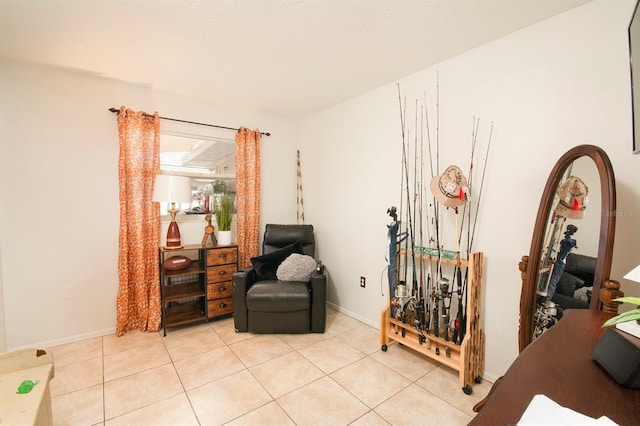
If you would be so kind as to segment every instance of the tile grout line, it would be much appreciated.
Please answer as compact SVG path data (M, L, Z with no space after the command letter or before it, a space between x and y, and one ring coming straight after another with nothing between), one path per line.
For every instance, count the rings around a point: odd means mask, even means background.
M178 379L179 380L183 390L182 394L183 393L189 404L189 406L199 426L201 422L199 418L191 400L189 397L187 390L183 381L176 367L174 358L172 357L168 347L165 342L165 336L159 336L162 342L166 352L169 357L172 366ZM212 327L209 327L212 332L215 333L224 343L224 341ZM169 397L170 399L176 395Z
M224 344L218 349L225 348L229 349L240 362L242 366L241 371L247 371L251 376L269 396L270 400L264 404L229 420L231 422L274 402L293 424L296 424L291 416L258 378L251 369L275 359L294 353L304 359L322 372L321 376L282 395L279 398L301 389L324 378L328 378L366 407L367 411L351 422L356 421L366 415L372 413L378 416L385 421L390 421L375 410L380 407L401 392L414 385L432 395L439 400L446 403L447 407L472 419L474 415L462 408L467 406L458 404L454 400L449 401L448 392L441 396L434 391L418 383L427 376L437 371L442 367L443 371L448 370L441 365L436 366L413 380L396 371L388 365L373 357L380 349L370 352L371 348L367 346L361 350L348 339L340 339L340 336L356 328L352 328L338 332L334 330L335 334L327 332L327 338L306 343L299 347L293 345L279 335L274 336L288 347L289 351L274 358L263 361L250 367L235 353L231 347L234 343L242 342L246 339L235 342L231 337L227 336L232 343L228 343L212 325L208 324L207 330L211 332ZM408 384L372 407L367 404L356 395L334 379L331 375L367 358L383 366L390 371L398 374L408 380ZM328 373L313 361L305 356L301 351L310 346L332 338L336 338L363 355L362 357L338 368L332 372ZM192 414L199 425L202 423L190 398L184 382L178 371L176 364L177 360L172 356L166 341L158 331L163 348L169 359L165 365L170 363L180 383L182 391L165 399L172 398L182 393L187 399ZM106 413L106 354L107 336L100 336L102 396L102 422L97 423L103 425L107 422ZM126 415L159 402L155 401L151 403L132 411L117 416L110 420ZM124 377L140 373L140 372L128 374ZM223 377L227 377L234 373L229 373ZM146 371L152 367L141 370Z

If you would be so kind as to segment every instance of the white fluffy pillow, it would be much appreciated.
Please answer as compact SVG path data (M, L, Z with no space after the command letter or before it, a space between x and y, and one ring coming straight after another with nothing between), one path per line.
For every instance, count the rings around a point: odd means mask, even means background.
M279 281L309 281L312 273L316 268L316 262L312 256L293 253L282 262L277 269L276 275Z
M592 291L593 287L582 287L574 291L573 297L584 302L589 303L588 294L589 291Z

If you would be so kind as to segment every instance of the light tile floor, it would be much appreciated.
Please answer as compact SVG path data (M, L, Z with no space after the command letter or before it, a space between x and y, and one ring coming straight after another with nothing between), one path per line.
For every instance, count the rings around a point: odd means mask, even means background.
M231 318L178 329L169 329L166 338L160 333L128 332L124 337L106 336L49 348L54 357L55 375L51 387L54 424L59 425L409 425L466 425L472 418L474 404L485 396L492 384L488 382L473 384L473 395L465 395L458 386L458 373L398 344L390 344L386 353L380 350L379 331L335 310L328 309L326 333L298 335L255 335L248 333L235 333Z

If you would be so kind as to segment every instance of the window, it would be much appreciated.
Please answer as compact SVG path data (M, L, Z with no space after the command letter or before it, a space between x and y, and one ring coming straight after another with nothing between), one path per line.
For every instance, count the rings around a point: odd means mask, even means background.
M192 203L183 203L179 209L186 214L195 214L207 211L205 197L207 188L212 193L209 197L210 204L224 192L229 193L234 201L236 192L235 177L235 140L231 139L208 135L198 135L168 130L160 131L160 164L161 172L191 177L191 186L193 199ZM167 215L167 203L160 203L161 215Z

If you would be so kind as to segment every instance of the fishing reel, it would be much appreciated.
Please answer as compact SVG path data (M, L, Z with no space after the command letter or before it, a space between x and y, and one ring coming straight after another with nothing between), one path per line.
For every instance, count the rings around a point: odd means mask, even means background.
M392 207L388 208L387 213L390 217L391 216L394 222L397 221L397 210L395 206L390 206Z
M407 309L412 307L411 303L415 298L409 294L407 287L404 281L399 281L397 286L395 288L395 296L392 302L392 306L395 307L396 319L405 323L407 322L407 312L411 309Z
M451 294L449 291L450 283L448 278L442 277L439 284L439 293L443 299L451 296Z
M575 225L571 224L569 224L568 226L567 224L566 230L564 233L564 237L567 238L573 236L578 229Z
M547 330L553 326L558 322L559 306L551 301L544 301L543 303L539 303L534 318L534 334L533 338L535 339L539 337Z

